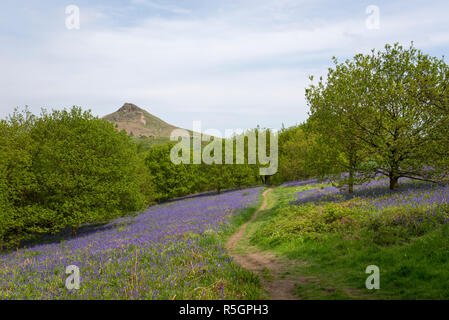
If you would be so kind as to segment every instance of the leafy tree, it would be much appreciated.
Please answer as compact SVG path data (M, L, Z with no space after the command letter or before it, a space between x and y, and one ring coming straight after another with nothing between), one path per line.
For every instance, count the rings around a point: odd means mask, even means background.
M35 234L39 233L55 231L58 219L56 212L42 207L36 203L31 195L40 187L32 168L32 149L34 143L30 135L30 131L35 122L35 117L26 110L22 113L16 110L8 119L0 121L0 248L16 247L20 245L21 241L29 239Z
M170 151L175 144L173 143L168 143L166 144L156 145L151 148L146 155L145 162L151 174L154 187L155 199L160 200L164 200L180 196L186 195L193 192L195 183L192 170L194 165L182 164L184 163L176 164L172 163L170 156Z
M342 65L334 57L335 69L329 68L326 83L321 77L318 85L311 85L306 91L306 98L310 108L310 115L307 128L316 135L315 156L312 160L319 170L319 174L333 176L334 180L341 186L347 185L349 194L353 192L354 184L358 184L366 180L368 172L364 166L367 155L366 147L360 137L360 129L352 123L352 119L362 116L357 107L360 101L359 86L363 88L364 80L356 66L353 62L348 60Z
M171 151L176 143L170 143L155 145L147 152L145 160L151 174L154 187L154 197L159 201L195 193L212 190L219 192L225 189L237 187L240 188L254 183L255 179L254 170L255 165L241 164L236 164L236 143L234 138L217 140L217 148L222 147L221 154L222 163L219 163L219 154L215 155L215 149L209 146L208 142L202 144L201 154L208 153L210 158L217 160L210 163L193 164L193 147L190 151L190 164L183 163L175 164L171 162L170 155ZM233 159L232 163L226 163L225 159L226 157L225 147L227 143L231 143L233 150Z
M385 46L385 51L373 51L367 55L359 54L339 65L335 60L335 68L329 71L328 83L320 82L317 87L312 87L308 94L314 107L319 109L326 105L325 110L331 110L324 115L313 117L319 122L330 125L332 117L336 116L336 148L342 149L352 141L356 147L356 162L369 167L368 171L387 176L390 180L390 189L397 189L399 178L404 177L421 180L434 181L442 172L439 167L441 163L438 156L438 146L447 145L447 138L441 132L447 132L447 115L444 111L448 92L448 67L444 60L429 56L414 48L413 43L407 50L398 44ZM351 139L342 139L344 135L340 133L343 126ZM315 99L317 91L321 96ZM429 168L430 164L438 167ZM369 155L369 159L365 159L365 155Z
M316 155L311 155L315 141L314 136L305 131L305 124L298 125L287 128L283 127L279 133L279 169L273 180L278 183L289 181L299 180L319 175L318 166L312 165L312 161Z
M120 215L124 212L142 209L146 200L140 189L138 181L138 173L139 161L137 154L136 146L124 132L117 132L112 124L92 116L90 112L83 112L79 107L74 107L70 110L56 111L49 113L44 110L31 129L31 137L35 143L32 152L33 161L32 166L39 188L33 192L32 196L35 202L48 209L58 212L58 227L71 226L74 235L82 224L103 221Z
M244 153L244 163L248 167L244 170L248 172L251 170L253 172L252 176L260 183L267 184L271 184L271 177L275 174L263 174L261 169L270 167L270 166L274 165L273 161L277 161L278 154L271 154L274 149L275 145L273 145L271 140L274 135L277 140L277 133L275 133L270 129L260 128L258 125L256 128L248 130L241 134L232 138L236 141L240 140L243 145ZM265 150L259 150L260 144L260 138L265 134ZM261 156L265 157L266 162L262 161Z

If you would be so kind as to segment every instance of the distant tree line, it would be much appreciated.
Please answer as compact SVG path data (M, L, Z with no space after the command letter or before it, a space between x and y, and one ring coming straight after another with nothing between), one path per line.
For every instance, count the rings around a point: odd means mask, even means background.
M171 142L163 144L154 145L146 151L145 162L150 171L155 199L159 201L181 196L213 190L220 192L226 189L241 188L253 185L262 184L269 184L269 176L261 175L260 168L268 166L260 163L260 159L256 156L255 161L250 161L248 157L250 153L248 136L254 136L255 154L258 154L258 140L261 133L266 134L267 140L265 152L269 155L270 141L268 131L257 128L241 134L241 139L243 146L243 163L238 163L237 158L238 151L236 141L239 136L230 137L226 139L214 138L212 140L221 145L221 161L210 164L204 163L204 158L200 164L194 164L193 158L194 148L190 148L190 164L179 163L174 165L170 157L170 153L178 142ZM232 159L229 159L227 164L225 151L227 143L232 149ZM203 154L205 150L211 144L202 142L200 154ZM209 155L213 158L215 157L213 150ZM142 151L147 148L141 147Z

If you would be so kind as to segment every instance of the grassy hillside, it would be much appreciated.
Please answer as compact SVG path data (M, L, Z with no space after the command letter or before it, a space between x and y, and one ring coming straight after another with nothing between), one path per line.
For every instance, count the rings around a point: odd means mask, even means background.
M446 285L449 281L449 225L449 188L435 185L404 180L401 190L393 192L388 190L388 181L384 179L375 181L356 188L354 196L348 196L332 186L316 182L292 184L279 187L272 192L270 200L272 209L262 212L253 224L249 242L268 252L273 252L294 262L295 269L289 271L305 281L297 281L296 294L302 299L449 299L449 289ZM365 271L368 265L377 265L380 271L380 290L368 290L364 284L369 275Z

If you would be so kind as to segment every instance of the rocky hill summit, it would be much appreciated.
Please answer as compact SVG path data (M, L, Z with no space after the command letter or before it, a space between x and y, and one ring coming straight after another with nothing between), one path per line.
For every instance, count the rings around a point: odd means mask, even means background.
M118 130L126 130L127 133L134 136L142 136L156 138L169 138L172 131L178 128L177 127L169 124L145 110L131 103L126 103L114 113L105 116L102 118L114 123Z

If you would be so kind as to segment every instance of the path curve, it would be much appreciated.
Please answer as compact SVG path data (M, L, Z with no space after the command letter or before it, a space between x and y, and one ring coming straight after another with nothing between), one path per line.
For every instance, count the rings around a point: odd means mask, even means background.
M269 188L262 194L263 198L262 204L249 220L240 227L237 232L230 237L226 243L226 247L229 254L233 259L243 267L257 274L261 280L263 286L270 299L275 300L295 300L299 299L294 293L298 280L287 276L281 277L281 275L285 270L286 264L279 261L281 260L273 254L261 251L254 247L247 245L239 246L240 242L244 239L247 226L255 219L260 212L266 209L267 205L267 195L274 188ZM244 253L237 252L237 248L243 248ZM271 277L267 278L267 272Z

